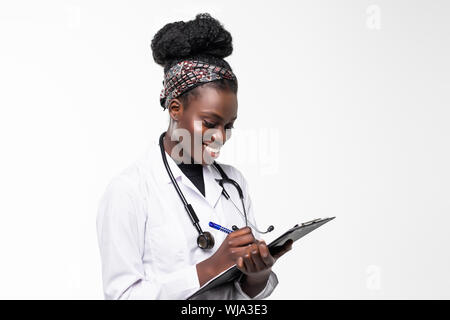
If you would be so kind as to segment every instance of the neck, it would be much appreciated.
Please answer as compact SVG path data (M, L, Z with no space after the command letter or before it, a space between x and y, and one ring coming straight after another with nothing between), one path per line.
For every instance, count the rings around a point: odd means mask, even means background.
M175 147L178 142L176 141L171 141L170 138L170 134L168 130L164 136L163 141L163 145L166 152L171 156L173 148ZM181 150L181 155L183 154L183 150Z
M177 160L172 157L172 153L173 149L179 142L177 141L171 141L169 131L166 131L166 133L163 138L163 145L165 150L169 155L172 159ZM177 163L181 160L182 161L181 163L185 165L184 160L183 162L182 160L184 156L184 151L182 148L180 152L179 153L179 157L182 159L178 159ZM191 156L189 162L187 163L186 164L197 164Z

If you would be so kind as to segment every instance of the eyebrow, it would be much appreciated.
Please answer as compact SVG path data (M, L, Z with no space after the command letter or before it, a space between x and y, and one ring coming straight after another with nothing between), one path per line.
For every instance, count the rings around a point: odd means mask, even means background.
M223 118L219 115L215 113L211 112L210 114L209 112L207 113L203 112L202 114L209 116L216 117L214 118L221 120L219 121L223 121ZM232 119L231 119L232 121L237 119L237 116L236 116Z

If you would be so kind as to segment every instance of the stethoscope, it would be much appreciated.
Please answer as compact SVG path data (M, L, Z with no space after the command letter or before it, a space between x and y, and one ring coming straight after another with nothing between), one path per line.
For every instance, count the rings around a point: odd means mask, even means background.
M215 243L213 235L209 232L203 231L199 224L199 220L191 204L187 202L175 179L167 161L166 153L164 148L163 139L166 133L167 132L163 132L160 137L159 141L163 162L170 178L181 200L188 215L199 234L197 238L197 245L202 249L209 249L213 248ZM248 221L244 201L244 196L240 185L234 180L229 178L220 166L219 164L214 161L213 165L219 172L222 178L223 179L215 179L222 188L222 193L228 201L230 199L234 206L243 217L245 221L246 227L249 224L257 231L262 234L270 232L275 229L272 225L267 228L267 231L263 232L257 229L252 223ZM243 214L227 192L224 187L224 183L230 183L237 189L241 202L243 210ZM237 230L237 226L233 226L233 230Z

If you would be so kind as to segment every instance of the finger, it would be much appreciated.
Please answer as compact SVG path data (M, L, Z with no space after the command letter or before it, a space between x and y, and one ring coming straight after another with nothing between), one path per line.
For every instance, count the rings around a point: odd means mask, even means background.
M263 241L261 241L258 246L259 246L259 250L261 255L261 257L266 266L269 267L273 266L273 265L275 261L274 257L271 255L269 250L265 242Z
M255 267L249 253L246 253L243 258L246 271L249 273L251 273L255 272Z
M246 234L238 237L234 237L234 238L228 240L228 245L231 247L238 247L243 246L254 243L255 239L253 235L254 234L249 233L251 234Z
M236 264L239 270L243 272L248 272L245 269L244 261L242 257L239 257L237 260Z
M228 237L233 238L241 236L247 234L251 233L251 228L247 226L247 227L242 228L232 232L228 235Z
M291 250L292 248L293 242L295 242L291 239L290 239L285 243L287 250Z
M240 257L244 256L247 252L247 247L234 247L230 248L230 251L229 251L233 260L237 260Z
M252 249L251 256L253 262L255 266L256 271L260 271L264 270L268 268L262 259L258 246L257 245L255 249Z
M274 255L274 258L277 259L284 255L284 254L292 249L293 240L289 239L283 245L281 250Z

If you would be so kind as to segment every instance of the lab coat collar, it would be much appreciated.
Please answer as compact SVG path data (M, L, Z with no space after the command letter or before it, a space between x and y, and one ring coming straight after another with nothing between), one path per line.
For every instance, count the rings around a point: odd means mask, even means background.
M182 171L166 151L167 161L174 177L178 184L182 183L187 187L191 189L201 198L205 199L211 207L215 207L221 195L223 188L217 183L216 179L221 179L222 177L216 168L211 165L203 165L203 173L205 188L205 196L198 190L188 177L186 177ZM168 184L173 184L164 165L159 144L159 140L151 143L150 150L152 161L152 167L158 178L158 180Z

